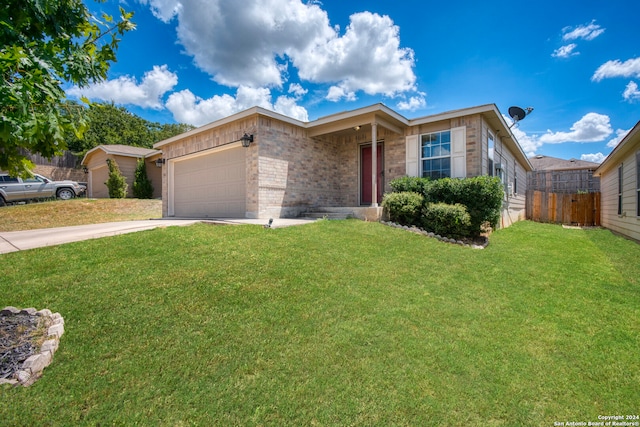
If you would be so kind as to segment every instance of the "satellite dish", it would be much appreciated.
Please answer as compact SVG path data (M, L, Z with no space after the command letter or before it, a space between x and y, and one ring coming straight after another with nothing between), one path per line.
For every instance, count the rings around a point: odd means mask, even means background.
M512 124L509 128L513 127L514 125L524 118L533 111L533 107L528 107L525 109L523 109L517 106L513 106L508 109L509 116L510 115L513 120Z

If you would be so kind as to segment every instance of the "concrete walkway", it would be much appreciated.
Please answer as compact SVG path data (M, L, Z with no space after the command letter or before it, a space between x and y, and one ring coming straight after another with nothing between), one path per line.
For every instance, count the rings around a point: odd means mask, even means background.
M53 246L73 242L123 234L152 229L159 227L178 226L186 226L201 222L217 224L225 224L232 225L249 224L266 225L269 221L265 219L208 219L204 220L192 219L157 219L151 220L128 221L54 228L40 229L22 231L0 232L0 254L48 246ZM305 219L282 219L273 220L272 228L282 227L305 224L314 221Z

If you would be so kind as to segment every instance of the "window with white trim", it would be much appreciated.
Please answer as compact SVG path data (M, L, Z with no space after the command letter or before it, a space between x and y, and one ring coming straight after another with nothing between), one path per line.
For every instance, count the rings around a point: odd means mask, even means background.
M428 177L432 179L438 179L447 177L451 177L451 131L445 131L437 132L421 135L421 152L420 156L421 164L421 171L422 177Z

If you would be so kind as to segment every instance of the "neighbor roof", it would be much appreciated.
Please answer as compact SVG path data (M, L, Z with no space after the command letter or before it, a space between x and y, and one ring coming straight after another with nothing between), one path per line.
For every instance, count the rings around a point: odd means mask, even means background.
M117 155L127 157L141 158L145 158L156 154L160 154L162 152L158 150L139 147L118 144L114 145L100 145L87 152L82 160L82 164L84 164L87 158L93 153L99 150L101 150L110 155Z
M594 170L598 168L599 164L592 162L574 159L567 160L549 156L539 155L529 158L534 170L544 171L551 170L574 170L589 169Z

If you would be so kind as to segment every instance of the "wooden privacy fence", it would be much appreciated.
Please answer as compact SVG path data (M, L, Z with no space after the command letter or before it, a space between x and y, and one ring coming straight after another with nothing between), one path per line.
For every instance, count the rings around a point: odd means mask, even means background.
M25 150L20 150L21 154L29 158L33 163L37 165L50 166L61 168L76 168L78 165L80 159L70 151L66 151L60 156L55 156L50 159L46 158L39 154L33 154Z
M533 190L527 192L526 203L526 214L528 219L539 222L554 223L583 226L600 226L600 192L570 194L562 193L551 193Z

